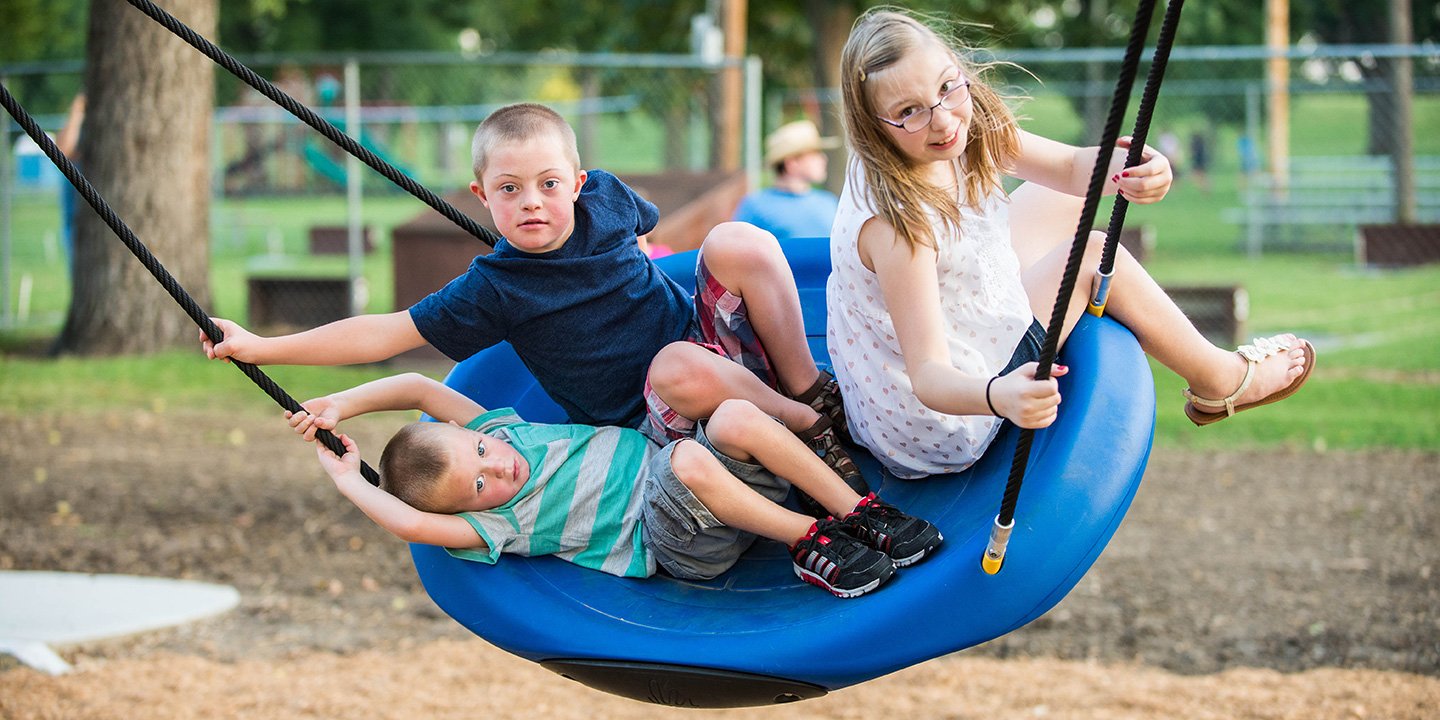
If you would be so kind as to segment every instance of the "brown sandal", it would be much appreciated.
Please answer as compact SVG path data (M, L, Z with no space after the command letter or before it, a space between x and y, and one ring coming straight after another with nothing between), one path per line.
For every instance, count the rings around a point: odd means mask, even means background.
M853 442L849 429L838 384L831 372L821 369L817 378L811 387L792 398L809 406L818 413L829 418L838 437L844 442Z
M1299 340L1304 352L1304 371L1289 384L1265 397L1252 402L1236 405L1235 401L1248 387L1254 377L1256 367L1266 358L1289 350L1292 346L1289 342L1265 338L1255 338L1250 345L1242 345L1235 351L1247 361L1246 372L1238 388L1229 396L1221 400L1214 400L1197 396L1187 388L1184 392L1187 402L1184 408L1186 416L1198 426L1212 424L1241 411L1280 401L1295 393L1308 380L1315 363L1315 350L1307 340Z

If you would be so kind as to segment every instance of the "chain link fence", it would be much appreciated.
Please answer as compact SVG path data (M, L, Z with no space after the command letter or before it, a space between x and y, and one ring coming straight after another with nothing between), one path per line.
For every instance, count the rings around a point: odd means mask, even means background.
M349 117L357 117L361 145L452 203L473 215L481 211L466 190L473 179L470 145L475 126L496 108L519 101L541 102L559 111L575 128L583 165L642 180L641 190L664 208L680 207L727 177L740 189L759 178L759 63L755 60L708 60L688 55L648 55L388 53L355 55L290 55L240 58L252 69L344 131ZM217 68L212 155L213 187L212 258L219 311L275 331L311 325L360 309L391 310L390 229L431 211L237 79ZM12 328L57 328L68 300L64 212L68 184L8 118L0 190L6 202L0 288L8 304L0 308L0 325ZM80 63L0 67L5 83L53 135L66 122L64 110L83 83ZM364 266L357 265L348 240L349 226L357 227ZM351 172L358 179L360 193L346 197Z
M1195 186L1208 196L1215 222L1226 226L1241 250L1254 255L1272 251L1345 252L1365 262L1362 227L1398 223L1440 223L1440 48L1425 46L1358 45L1293 48L1278 55L1263 47L1176 47L1171 55L1148 141L1172 160L1179 183ZM1098 141L1123 54L1119 48L980 52L975 60L998 61L992 81L1012 98L1025 128L1039 135L1082 146ZM771 94L770 117L809 113L838 132L838 93L824 89ZM1134 88L1125 127L1128 135L1149 66L1147 51ZM1418 260L1437 260L1435 250L1417 245L1398 254ZM1272 87L1267 78L1272 70L1289 79L1283 87ZM1434 245L1440 240L1420 240L1413 233L1407 242Z
M1378 46L1295 47L1278 57L1261 47L1175 48L1148 141L1171 157L1177 171L1176 206L1185 194L1197 198L1192 218L1213 226L1217 252L1260 254L1298 251L1335 254L1339 263L1402 264L1436 259L1440 218L1440 49ZM760 180L759 149L762 132L803 114L838 133L837 93L828 89L766 92L761 114L758 62L706 63L694 56L493 54L473 57L450 54L304 55L242 58L251 67L340 127L345 126L347 64L356 75L362 144L441 195L462 192L472 178L468 148L473 127L497 106L516 101L541 101L558 109L576 129L584 165L646 178L661 189L684 185L664 178L720 172L742 173L751 185ZM346 276L338 230L352 223L346 211L346 159L336 148L223 71L218 71L212 158L215 218L212 235L217 301L222 311L238 317L257 306L245 289L253 278ZM69 300L59 203L63 180L8 121L0 188L4 304L0 320L9 327L57 327ZM1097 137L1119 67L1120 49L995 51L997 81L1016 101L1027 130L1066 142L1089 145ZM369 310L390 310L389 230L425 209L362 165L363 219L374 251L362 274L371 279ZM0 67L7 86L53 131L64 122L64 110L82 83L79 63ZM1380 241L1367 239L1368 228L1394 225L1403 219L1433 228ZM301 304L334 305L328 285L323 297L301 299ZM1289 82L1273 89L1265 78L1277 68Z

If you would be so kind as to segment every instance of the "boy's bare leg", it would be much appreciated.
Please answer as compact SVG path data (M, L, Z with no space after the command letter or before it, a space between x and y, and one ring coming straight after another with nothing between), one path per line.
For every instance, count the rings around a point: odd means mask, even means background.
M815 424L820 415L808 405L781 396L741 365L700 346L687 342L675 342L661 349L652 363L649 372L649 379L655 394L681 416L692 419L709 418L725 400L734 398L750 401L766 414L780 420L790 432L800 432Z
M791 396L802 393L813 386L819 374L807 344L796 283L778 242L772 234L747 223L732 222L719 224L706 236L701 251L706 266L714 277L731 293L742 298L747 306L750 322L761 342L776 374L781 389Z
M753 404L742 400L727 400L716 408L705 428L705 433L714 447L732 458L761 465L772 473L789 481L816 501L838 519L853 511L862 498L841 480L829 466L792 433L766 415L764 411Z
M719 460L697 442L685 440L675 447L671 459L672 469L677 477L710 511L723 524L792 546L809 532L816 520L791 511L763 497L725 469Z

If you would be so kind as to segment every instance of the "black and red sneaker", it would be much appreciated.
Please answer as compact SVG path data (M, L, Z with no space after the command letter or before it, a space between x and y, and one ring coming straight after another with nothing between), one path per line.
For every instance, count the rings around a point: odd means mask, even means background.
M873 492L861 499L854 510L839 522L852 535L864 541L868 546L889 556L897 567L906 567L922 560L942 543L943 537L938 528L929 522L906 514L893 506L878 499Z
M889 556L868 547L865 543L848 532L840 522L831 517L815 521L807 534L791 548L794 572L805 581L823 588L840 598L853 598L874 590L894 575L895 567Z

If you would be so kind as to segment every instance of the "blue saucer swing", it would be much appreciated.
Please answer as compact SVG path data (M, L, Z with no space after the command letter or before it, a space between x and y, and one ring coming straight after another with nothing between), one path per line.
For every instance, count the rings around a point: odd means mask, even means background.
M507 557L492 566L456 559L434 546L411 545L414 563L428 593L447 614L496 646L599 689L651 702L712 707L766 704L813 697L1004 635L1039 617L1062 599L1090 567L1120 523L1141 481L1153 434L1155 401L1149 366L1134 337L1114 320L1086 316L1067 342L1061 359L1072 371L1059 380L1066 407L1055 424L1034 436L1022 510L1017 516L1008 559L999 575L985 575L979 562L1008 473L1017 433L1008 429L981 461L964 473L910 482L882 474L875 460L859 449L853 453L870 483L887 500L940 526L947 542L931 560L901 572L893 583L860 599L843 602L804 584L793 575L784 547L760 540L736 567L710 582L688 582L660 576L644 580L623 579L580 568L552 557ZM457 365L445 382L488 407L514 406L529 421L564 421L564 416L507 345L496 346ZM817 359L826 361L824 283L830 269L827 240L794 240L783 246L798 283L810 345ZM657 262L672 278L693 287L694 251L663 258Z

